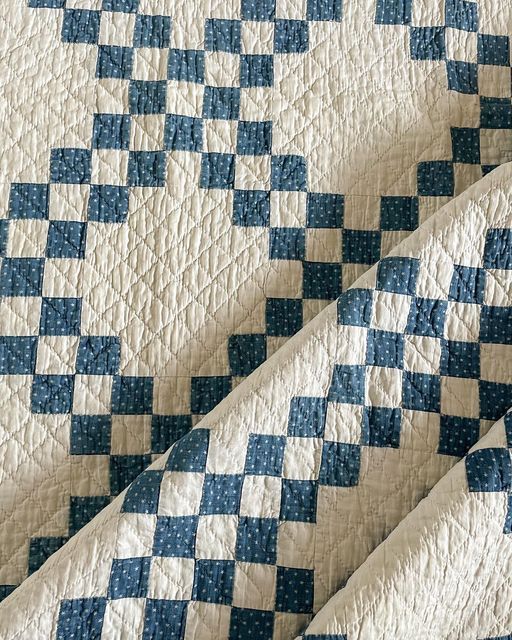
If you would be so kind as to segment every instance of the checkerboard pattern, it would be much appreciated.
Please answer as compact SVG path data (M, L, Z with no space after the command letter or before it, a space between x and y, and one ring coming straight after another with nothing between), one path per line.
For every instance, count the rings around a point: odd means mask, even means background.
M184 48L175 41L172 16L145 14L137 0L104 0L95 8L77 8L62 0L29 0L28 7L60 9L63 43L88 45L97 48L97 80L116 81L128 87L128 112L94 114L89 148L53 148L49 158L49 183L15 183L11 186L7 219L0 221L0 296L10 299L29 298L39 314L38 329L30 335L0 337L0 374L32 376L31 409L34 414L70 415L70 454L85 467L101 469L102 485L70 499L70 536L83 525L227 395L236 384L266 360L272 341L293 336L308 318L308 306L335 299L356 275L378 260L394 242L419 226L421 208L428 199L454 195L497 165L493 151L496 136L512 130L511 95L486 96L486 77L510 72L509 37L479 34L476 2L447 0L444 25L415 25L410 0L377 0L375 21L381 25L405 25L410 31L410 54L415 61L446 61L448 90L480 95L481 127L451 128L453 158L419 162L417 169L417 192L406 196L385 195L366 199L309 191L307 158L295 153L273 153L273 123L264 112L244 111L250 92L262 91L262 105L271 99L276 61L281 56L306 54L310 49L312 22L342 20L342 0L307 0L302 17L284 18L276 12L276 0L241 1L239 19L206 18L203 48ZM127 220L131 193L137 188L160 189L166 185L169 158L179 153L200 157L199 188L225 191L232 199L232 222L235 227L268 229L268 255L270 261L283 261L298 267L302 293L266 298L264 331L229 336L226 375L192 377L187 388L190 408L174 416L158 412L159 381L151 376L128 376L120 374L121 339L114 335L81 335L82 298L79 290L56 296L47 286L55 265L85 260L89 223L122 224ZM323 452L317 481L344 487L358 481L358 446L400 446L401 408L369 405L365 395L369 366L393 376L402 371L405 408L437 411L442 384L456 386L460 378L479 376L480 346L444 339L445 317L453 303L482 305L488 264L470 271L461 265L452 283L453 297L446 301L421 300L410 313L407 326L415 340L433 339L440 354L439 373L404 370L408 340L395 332L368 326L367 362L338 370L329 399L309 399L312 404L349 402L362 410L361 444L330 443ZM439 452L460 456L479 435L479 416L444 415ZM29 572L36 570L68 537L35 537L30 544ZM459 60L455 42L459 32L476 41L477 60ZM479 387L489 419L496 394L503 405L508 389L493 385ZM506 321L491 306L483 320L492 340ZM290 509L305 518L309 499L301 495ZM353 223L362 206L367 208L370 230ZM351 461L344 473L332 469L340 459ZM194 99L179 102L184 85ZM503 268L504 258L496 255L494 268ZM308 496L314 491L308 483L300 487ZM246 624L241 613L237 628Z
M86 473L99 474L104 480L87 490L91 495L70 497L69 531L71 536L146 468L230 392L235 382L257 368L267 358L267 334L277 337L290 336L303 326L301 299L268 299L266 333L232 335L227 344L229 368L225 375L193 377L188 386L189 412L176 415L163 415L157 411L159 387L152 376L123 376L120 372L121 339L112 335L81 335L82 299L78 290L72 297L47 295L54 266L86 258L88 223L123 224L127 219L132 188L164 188L169 157L177 152L201 155L200 188L233 190L233 225L270 227L270 192L306 192L307 168L302 156L272 154L272 121L242 118L243 94L257 88L272 91L274 56L308 52L310 21L341 21L342 0L308 0L303 19L276 18L276 0L259 3L241 1L239 20L207 19L204 25L204 49L186 49L174 45L172 16L145 14L138 0L106 0L83 7L61 0L28 0L29 8L59 9L62 20L61 38L64 43L93 45L97 50L96 76L100 80L115 80L128 86L128 113L95 113L89 148L53 148L50 155L49 183L15 183L11 186L7 220L0 220L0 295L9 299L32 297L40 315L39 330L30 336L0 336L0 374L32 376L31 409L34 414L70 414L70 453ZM29 551L29 574L34 571L69 538L61 536L32 538ZM268 251L271 259L305 259L305 246L292 256L288 246L295 229L271 229ZM334 298L340 291L339 265L329 265L334 277L327 291L319 292L318 278L323 276L320 263L305 285L312 297ZM199 96L203 106L193 115L172 108L182 82ZM268 176L258 178L265 188L246 189L238 176L251 169L251 161L268 161ZM254 30L263 27L273 33L268 52L254 52ZM212 142L226 124L235 127L233 147L218 149ZM228 62L237 71L229 87L217 74ZM17 254L29 235L34 246L26 254ZM154 77L154 60L163 56L165 63ZM329 196L335 204L339 218L342 198ZM139 132L152 131L150 139Z
M159 468L143 472L129 488L120 509L127 522L143 515L150 537L147 553L136 557L114 557L107 592L92 599L61 601L57 636L99 632L120 601L128 599L142 621L144 637L149 638L164 626L177 638L189 637L199 615L206 625L217 624L218 638L246 638L248 626L257 622L258 639L271 640L282 626L301 630L312 616L315 585L314 558L294 559L294 564L286 564L288 540L297 540L317 526L319 506L332 491L353 492L360 483L361 459L368 448L400 448L405 418L409 424L422 424L425 413L437 416L440 426L437 454L460 458L509 407L512 394L511 380L494 365L496 350L512 344L511 306L499 306L493 299L491 284L500 271L511 275L512 235L509 228L489 228L478 259L470 265L444 265L443 279L448 269L445 291L429 289L428 259L395 256L382 259L375 268L373 287L350 289L337 299L337 323L340 334L338 358L332 369L327 393L323 396L298 396L291 398L286 424L267 433L237 433L237 442L244 441L243 460L232 473L219 472L215 426L194 428L176 443ZM465 458L470 491L509 491L512 487L512 463L507 449L483 449ZM512 422L506 417L507 435L512 437ZM355 425L348 437L346 424Z
M427 196L433 197L458 195L480 177L494 169L499 164L500 151L505 143L506 153L512 148L512 63L510 55L510 36L489 34L480 29L478 3L471 0L445 0L443 10L439 10L439 3L433 1L430 7L423 2L410 0L378 0L376 10L376 23L384 25L405 25L409 30L410 52L411 58L421 64L438 61L445 62L448 90L472 96L479 95L480 107L480 121L477 126L451 127L452 158L427 161L418 163L417 178L418 197Z

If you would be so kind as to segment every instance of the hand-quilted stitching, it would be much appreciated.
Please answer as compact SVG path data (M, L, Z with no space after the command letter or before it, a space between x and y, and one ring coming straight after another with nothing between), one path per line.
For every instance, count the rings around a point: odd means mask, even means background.
M329 265L333 270L310 261L305 261L306 255L305 251L310 239L317 238L323 253L327 245L322 242L321 236L308 236L303 233L304 229L296 230L289 226L276 227L273 224L270 233L271 238L269 246L272 258L290 260L298 259L304 263L304 298L321 298L328 291L327 297L334 297L339 291L341 270L338 265ZM249 332L235 333L225 341L227 349L226 356L217 356L213 348L205 345L207 362L222 361L223 357L229 362L229 375L237 377L245 375L262 362L266 355L266 348L264 330L262 326L257 333ZM378 329L372 327L370 335L386 344L387 348L381 353L371 346L373 342L368 342L367 356L368 360L364 365L378 369L378 375L374 374L373 382L375 391L379 393L383 402L389 402L389 392L383 381L385 375L391 375L386 371L396 369L401 371L402 363L402 346L399 338L392 337L400 335L393 331L386 331L379 327ZM57 223L51 220L51 234L52 240L48 247L49 255L46 260L56 260L68 257L82 260L85 252L85 237L83 223L75 221L60 221ZM42 336L46 337L56 332L60 335L63 330L65 335L69 336L77 333L77 325L76 314L73 310L72 305L73 297L44 296L45 305L43 314L41 318ZM58 147L59 153L53 152L54 160L52 164L53 178L58 179L62 178L75 181L89 179L89 153L84 149L77 149L73 146L69 148ZM78 11L66 9L64 24L62 34L64 39L73 42L79 41L87 43L97 44L100 36L98 27L99 11ZM399 432L397 428L388 432L383 429L383 419L392 419L394 424L397 414L388 412L393 411L392 407L382 406L377 406L378 411L370 411L368 406L364 411L366 432L361 443L367 442L373 446L396 446L399 436ZM439 339L442 332L445 314L450 312L450 307L442 306L442 313L438 313L428 306L430 299L423 297L419 309L414 318L411 314L409 332L413 335L419 335L427 338L431 337ZM144 176L149 175L148 179L151 184L162 181L162 151L146 151L130 150L132 161L133 180L137 182L148 180ZM162 46L169 47L170 37L170 21L150 19L146 16L138 14L136 22L137 26L136 39L138 45L150 44L158 48ZM430 192L437 189L437 182L441 181L446 186L442 190L453 194L452 178L457 177L452 172L453 168L452 164L443 159L430 162L421 166L422 171L421 190L425 192ZM58 393L47 406L60 410L67 408L70 402L68 377L52 378L42 378L46 373L38 370L35 382L35 406L40 409L46 406L44 386L54 382L62 382L62 387ZM279 37L284 44L279 39L279 47L304 49L306 40L304 33L308 30L308 41L313 42L315 33L316 25L301 21L296 24L286 20L281 21L287 24L279 24L282 33ZM454 379L459 378L461 372L470 372L472 378L477 375L473 360L469 363L465 360L460 364L462 356L456 351L453 339L448 343L443 343L443 372L441 377L445 374L450 374L446 377ZM11 216L13 220L27 211L34 216L47 216L44 200L44 195L39 194L37 199L27 205L23 203L25 183L14 183L19 186L13 187L12 194ZM502 320L500 308L491 304L486 304L482 315L484 320L482 338L492 340L497 338L498 342L503 338L497 337L498 334L506 336L506 317ZM341 443L343 448L330 446L325 451L325 455L319 468L303 458L305 469L314 474L319 472L325 480L340 482L338 474L331 475L332 460L338 460L342 466L345 454L345 443ZM363 247L368 238L374 239L379 237L380 232L369 230L348 229L343 232L344 248L350 249L351 253L345 252L343 259L347 259L348 255L352 255L356 263L360 260L364 266L364 255L360 255L359 238ZM319 20L339 20L341 16L341 3L308 2L306 18L310 21ZM139 108L140 96L144 94L140 109L161 110L163 102L161 92L162 84L154 85L158 89L155 94L146 92L151 86L141 80L140 91L136 100L132 91L132 108ZM453 157L457 153L463 164L469 157L472 164L476 162L476 155L475 130L469 130L463 134L468 136L468 157L462 152L461 131L452 129L452 139ZM118 407L131 410L143 408L144 412L150 411L149 391L141 394L132 390L122 400L117 399ZM26 366L30 369L31 374L36 365L33 355L33 346L38 338L31 336L24 336L30 339L25 346L21 340L8 345L9 355L6 361L11 372L15 365L12 360L13 348L20 349L22 353L29 353ZM490 61L500 63L495 66L503 66L503 53L506 49L505 43L500 42L499 56L495 57L491 51L487 38L479 38L479 57L488 64ZM488 381L489 385L481 385L480 392L484 398L484 391L489 399L495 393L502 393L501 403L506 403L506 388L496 381ZM474 269L491 269L506 264L506 258L504 259L491 248L490 252L485 259L487 263L476 265ZM208 252L206 247L191 257L191 263L197 259L205 279L206 283L200 294L207 296L208 288L207 280L208 268L201 264L200 259ZM431 374L413 371L415 394L421 396L423 385L427 379L419 376L428 375L438 377L439 373ZM133 11L137 9L134 3L105 3L101 10L108 11L115 11L119 9ZM337 399L350 399L354 398L353 392L358 389L357 396L359 406L363 406L365 403L359 383L350 383L351 390L349 395L337 396ZM109 357L101 368L107 367L109 377L118 375L118 367L117 358L113 356L115 364L109 364ZM27 286L34 292L39 294L39 280L34 281L27 277L22 286L24 292ZM135 230L141 246L152 248L145 235L145 230L141 228ZM241 259L242 252L225 251L226 265L232 260L235 262ZM215 315L218 310L213 303L207 312L220 330L222 326L221 321ZM302 188L303 178L301 171L296 175L295 169L291 173L294 185ZM205 388L222 383L227 376L221 375L216 375L207 383ZM98 371L99 364L95 363L94 367L94 374L86 365L82 375L103 375L105 371ZM125 425L135 439L140 428L135 426L134 422L127 421ZM320 283L325 273L334 279L335 285L326 287ZM421 39L420 43L414 45L419 55L425 55L426 39ZM485 321L486 315L498 322L498 333L490 333L491 322ZM448 11L447 19L451 27L461 28L456 15L455 19ZM300 307L302 317L302 302L296 298L277 298L273 300L298 300L299 304L293 306L294 313L298 313ZM234 46L237 50L240 46L235 37L235 45L232 44L229 30L226 42L221 46L230 48ZM148 269L141 277L147 284L152 285L153 273ZM141 339L144 343L143 348L148 348L155 336L148 333ZM464 420L470 420L473 433L470 440L475 437L475 428L477 417L463 416ZM102 341L117 338L107 335L90 336L88 340L98 340ZM370 243L370 254L372 250L376 253L368 259L368 263L379 257L379 248L371 249L374 245ZM273 157L284 159L288 162L290 158L298 157L296 153L284 155L277 155ZM474 348L472 342L459 341L466 347L461 347L465 352ZM144 317L134 308L129 311L142 323ZM197 413L203 413L204 406L209 408L213 405L201 401L195 405L202 409ZM301 478L286 478L291 483L309 482L309 480ZM30 269L36 266L31 256L23 265ZM148 136L151 140L151 144L157 144L158 136L149 131ZM238 140L239 152L247 148L243 138ZM115 385L119 385L123 379L127 381L129 376L116 376ZM497 121L495 116L489 116L488 122L492 124L501 123L500 117ZM150 369L150 359L146 363L143 353L140 360L144 367ZM297 447L297 455L304 456L303 452L299 453L301 436L294 442ZM420 403L416 399L409 402L413 410L418 408ZM438 383L429 377L427 383L430 390ZM485 123L485 115L488 105L483 101L482 106L482 115ZM457 297L462 288L456 288L453 294L453 301L458 301ZM100 404L102 408L108 408L108 401L101 397ZM68 284L73 284L66 271L63 267L63 277L68 280ZM488 406L488 411L485 415L486 419L491 419L494 414ZM149 450L145 450L138 459L149 460L146 456ZM463 303L475 305L475 301L465 298ZM477 304L482 304L482 290L480 289ZM116 63L115 55L107 61L109 65ZM14 258L7 254L7 260L3 263L8 265ZM59 354L57 347L50 347L57 358ZM291 484L294 490L308 485ZM462 317L461 324L469 326L469 321ZM159 154L155 155L134 156L134 153ZM241 283L251 282L251 275L247 273L246 280ZM121 301L124 291L120 289L117 294ZM225 265L219 272L221 275L228 271ZM414 33L419 39L426 35L424 31L420 34ZM473 3L467 3L470 16ZM122 56L119 60L121 70L124 65ZM229 384L228 389L238 381L233 379ZM264 150L268 152L268 140L263 146ZM58 375L67 376L72 375L72 372L66 372ZM99 444L100 448L107 447L106 441ZM447 453L452 450L449 445L442 453ZM249 315L251 307L244 307L245 312ZM436 184L432 187L432 176L436 177ZM435 315L436 319L433 325L428 323ZM278 187L276 174L274 176L274 186ZM223 170L221 170L221 183L224 185ZM245 363L244 359L244 353L250 354ZM82 360L77 360L77 366L82 367ZM298 494L302 503L304 499L304 494ZM253 9L246 7L244 10L250 13ZM61 8L59 3L53 3L54 7ZM243 618L242 608L237 615ZM214 19L220 22L225 22L224 18ZM464 295L468 296L468 289L464 288ZM115 302L112 302L111 311L115 309ZM152 378L145 376L149 385ZM118 52L109 49L109 55ZM212 394L217 400L223 393L218 395ZM354 451L359 451L359 445L355 445ZM198 178L189 173L191 180ZM100 277L102 272L98 271L95 277ZM120 142L122 147L130 142ZM123 222L125 213L121 213L122 220L118 221ZM130 256L131 260L137 253L133 252ZM46 185L42 185L41 191L46 190ZM221 31L221 34L225 40L225 31ZM328 198L331 194L319 194ZM91 277L95 267L89 270ZM189 292L191 297L194 289L190 288ZM26 345L30 345L29 351L25 351ZM63 397L59 396L62 391L66 391ZM269 10L269 16L274 17L272 11ZM137 158L141 158L141 163L135 162ZM227 237L227 232L218 237ZM55 322L48 319L56 316ZM196 376L197 381L205 376ZM43 389L43 393L38 393L37 389ZM88 425L87 429L91 428L94 434L94 428ZM466 278L465 274L461 274L461 279ZM351 473L349 473L350 481L353 482ZM466 29L468 25L462 25L462 29ZM310 216L310 212L306 209L306 215ZM75 166L76 157L80 160ZM434 335L430 336L429 331L433 331ZM251 151L257 148L251 145ZM231 177L227 182L231 186ZM489 246L492 246L492 240L489 240ZM342 226L337 221L335 226ZM196 336L201 330L196 329ZM107 381L104 388L109 388ZM404 376L406 380L413 377ZM444 428L449 429L448 422ZM192 422L192 417L189 413L190 422ZM160 419L167 416L156 416ZM439 48L439 40L435 39ZM388 7L392 14L397 15ZM33 7L38 3L31 3ZM122 350L121 355L126 358ZM362 366L352 364L348 366ZM453 379L450 384L455 385ZM139 424L144 425L142 419ZM185 282L184 289L188 288ZM364 384L364 375L361 379ZM103 422L98 420L97 425ZM290 173L287 168L286 175ZM461 264L466 265L462 259ZM268 220L264 215L263 220ZM71 158L71 164L67 162ZM283 168L287 164L283 162ZM85 469L83 473L89 473ZM390 220L394 219L391 214ZM189 307L192 302L188 301ZM289 450L291 450L291 439ZM294 152L295 148L289 151ZM286 186L290 185L286 181ZM267 233L263 229L263 234ZM456 362L455 358L460 358ZM138 379L142 379L139 374ZM497 411L496 407L492 411ZM48 5L47 1L43 4ZM160 446L159 451L163 450ZM132 84L132 88L136 86ZM61 223L65 222L65 226Z

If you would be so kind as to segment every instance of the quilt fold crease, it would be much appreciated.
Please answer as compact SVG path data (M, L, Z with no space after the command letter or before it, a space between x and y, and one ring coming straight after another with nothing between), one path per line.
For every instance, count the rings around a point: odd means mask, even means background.
M353 638L429 637L489 637L494 628L508 625L510 594L497 586L507 573L506 555L496 574L496 555L508 545L508 492L512 487L512 466L506 436L507 417L498 422L461 463L455 464L471 437L461 427L476 428L476 440L507 408L508 396L501 395L498 381L510 366L500 320L511 317L509 306L494 306L510 288L511 281L495 280L488 270L484 304L459 302L459 269L469 270L507 255L495 240L511 237L511 167L505 164L440 210L324 310L202 420L7 599L0 610L2 638L29 638L42 626L60 638L101 629L106 638L119 632L155 638L164 627L179 637L185 632L192 637L249 637L251 623L267 625L277 639L302 633L315 612L319 612L302 637ZM461 362L442 352L436 366L431 352L439 342L433 318L442 314L446 341L460 349L479 349L480 380L452 375ZM500 617L483 614L483 600L503 607ZM480 395L476 418L469 418L475 388ZM480 321L476 334L470 316L477 313ZM480 573L486 580L475 589Z

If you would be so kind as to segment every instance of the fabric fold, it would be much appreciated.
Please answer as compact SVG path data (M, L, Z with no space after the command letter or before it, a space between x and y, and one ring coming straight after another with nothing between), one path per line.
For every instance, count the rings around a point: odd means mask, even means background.
M493 638L508 638L512 629L510 575L512 560L510 539L512 472L510 452L512 428L512 414L508 413L475 445L464 459L455 465L350 578L346 586L333 597L317 615L301 638L373 638L475 638L489 640Z
M509 164L487 176L438 212L304 328L133 483L118 499L59 551L0 606L0 630L4 638L25 638L44 628L47 636L60 638L118 634L149 639L165 631L183 638L244 638L255 624L264 638L291 638L304 630L310 620L420 500L509 406L511 384L507 374L510 312L510 270L495 269L510 249L512 187ZM485 277L484 291L475 285L475 272ZM473 352L479 351L477 368Z

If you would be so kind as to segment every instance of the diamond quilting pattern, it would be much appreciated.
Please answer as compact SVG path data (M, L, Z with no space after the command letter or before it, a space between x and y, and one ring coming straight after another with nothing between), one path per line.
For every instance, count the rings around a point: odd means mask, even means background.
M63 44L94 48L96 81L127 92L123 110L113 102L92 115L87 149L62 141L48 149L48 182L12 182L6 220L0 221L0 295L13 312L30 300L32 330L0 338L0 372L7 377L27 376L29 411L43 419L68 419L69 451L76 469L70 496L68 529L64 535L32 536L27 567L30 573L134 479L123 503L124 512L159 514L159 488L168 473L202 473L201 504L190 522L158 522L154 556L174 531L196 532L207 526L231 528L237 551L193 565L192 601L231 607L230 638L256 619L265 638L289 615L310 615L313 610L314 574L311 566L297 568L282 561L278 525L309 526L316 522L318 503L327 488L356 488L367 447L399 449L403 424L415 412L441 414L438 453L461 457L478 438L485 422L497 419L508 407L510 384L488 371L494 344L507 344L511 319L507 308L494 303L490 290L496 270L510 270L510 230L496 227L486 234L483 261L453 265L448 289L441 296L419 289L420 260L394 257L379 263L374 288L351 289L338 301L339 326L358 327L364 350L355 361L336 363L325 395L295 397L290 404L286 433L250 434L241 473L212 473L206 467L209 449L207 434L199 444L190 429L279 346L400 239L416 228L442 199L453 197L503 160L493 144L497 135L512 130L510 87L488 90L490 74L510 72L509 38L480 32L476 2L447 2L443 24L416 23L413 2L386 0L376 2L374 18L377 29L407 29L413 64L446 68L445 89L463 96L478 96L479 127L472 118L448 127L450 152L414 158L415 187L367 197L343 188L319 188L309 152L298 143L283 145L282 128L268 109L278 93L284 67L297 68L314 53L322 36L343 23L342 0L307 0L302 14L284 15L279 1L241 2L235 16L203 17L204 43L187 41L175 16L149 14L148 2L104 0L93 8L76 8L63 1L29 0L30 9L58 9ZM104 304L114 320L99 319L93 332L91 296L72 280L79 269L95 281L90 259L102 234L107 244L114 233L124 245L135 207L142 201L165 211L169 183L187 176L185 190L196 190L196 207L224 206L233 233L243 232L248 247L258 231L264 234L265 259L283 278L278 291L264 291L261 318L229 329L219 356L207 349L206 365L171 382L145 363L142 342L153 343L160 327L141 330L140 367L126 364L138 351L119 328L124 325L107 295ZM59 634L97 633L116 598L148 599L144 609L144 628L148 638L161 619L183 622L187 607L180 600L164 602L152 597L154 558L138 557L116 565L106 598L73 599L61 607ZM244 576L262 566L275 586L275 600L252 610L237 599ZM245 486L275 481L280 504L264 518L245 513ZM332 414L348 407L361 435L348 443L333 426ZM136 476L178 440L164 473ZM379 310L392 304L404 310L402 327L381 321ZM475 40L476 58L457 49L457 32ZM144 328L144 292L128 309ZM463 384L474 390L474 400L463 408L456 399ZM121 298L140 274L126 270L127 280L114 285ZM430 368L416 354L419 348L441 354ZM189 539L175 557L193 559L198 550ZM144 253L148 235L142 222L135 232ZM174 277L149 270L142 275L151 282ZM398 397L390 399L380 390L396 386ZM192 239L189 247L202 256L203 249ZM459 325L467 327L467 336L452 329ZM82 629L84 610L90 622Z

